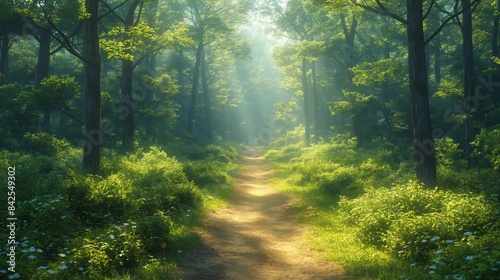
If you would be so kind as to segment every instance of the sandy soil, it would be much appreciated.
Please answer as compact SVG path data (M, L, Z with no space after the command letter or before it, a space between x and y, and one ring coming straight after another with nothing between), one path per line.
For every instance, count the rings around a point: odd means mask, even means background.
M244 157L244 165L237 178L234 193L230 201L230 207L218 211L207 216L202 222L202 226L205 230L201 231L202 247L186 254L179 267L174 274L178 279L189 280L240 280L244 279L259 280L298 279L349 279L338 265L324 260L313 251L309 250L304 235L307 231L288 210L287 205L297 200L286 194L278 192L268 183L268 179L272 176L270 168L260 156L262 150L258 148L249 148Z

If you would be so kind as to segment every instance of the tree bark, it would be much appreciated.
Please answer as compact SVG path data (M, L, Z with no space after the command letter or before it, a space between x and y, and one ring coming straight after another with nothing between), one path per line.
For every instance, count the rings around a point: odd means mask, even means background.
M474 72L473 49L472 26L472 8L470 8L470 0L462 0L462 9L464 9L462 30L463 42L464 70L464 104L466 116L466 128L465 135L466 133L465 153L469 169L475 166L475 160L472 155L474 150L472 143L475 139L476 135L476 130L473 123L472 108L477 105L476 102L474 90Z
M207 69L206 65L205 50L203 46L202 50L201 55L201 76L203 92L204 99L205 111L207 126L207 132L208 140L211 142L215 141L214 140L214 136L212 118L212 113L210 93L208 84L207 75Z
M491 47L493 56L499 56L500 47L498 41L499 30L500 24L500 0L497 0L496 3L497 7L495 13L496 11L496 13L493 19L492 41L492 45Z
M39 39L39 49L35 79L35 88L40 88L42 80L48 76L49 67L50 63L50 51L51 37L50 30L39 29L40 38ZM51 132L51 111L48 106L44 106L43 111L43 130L49 133Z
M320 118L319 120L318 95L317 85L316 68L316 64L313 60L311 67L312 67L312 93L314 124L314 143L318 145L320 138L319 140L320 132L319 126Z
M8 74L9 50L9 41L10 43L8 32L4 31L1 35L2 35L1 39L0 62L0 72L3 76L3 80L5 80L5 78Z
M98 19L99 15L98 10L98 0L85 0L85 5L86 11L90 16L85 22L83 28L83 50L85 79L84 86L84 133L83 170L88 174L98 174L100 170L100 147L102 140L102 133L100 127L101 93L100 83L101 77L101 59L99 49Z
M306 58L302 58L302 80L303 102L304 115L305 137L305 146L308 147L310 146L310 127L309 106L308 90L307 75L307 62Z
M438 86L441 82L441 37L442 36L438 35L435 37L434 44L434 54L435 56L434 67L435 81Z
M426 187L434 187L437 181L436 168L435 148L432 133L431 121L429 104L428 83L428 77L426 71L426 65L425 44L423 26L423 0L407 0L407 19L408 23L407 27L408 49L409 75L409 85L411 97L411 110L413 123L414 147L417 178L424 183Z
M194 123L194 118L197 100L198 87L200 70L201 55L203 50L204 45L203 40L201 37L199 40L197 49L196 54L196 60L194 68L193 79L193 83L191 93L191 97L189 110L188 117L188 127L187 131L192 137L193 133Z
M133 150L135 131L134 110L136 105L132 95L133 83L133 78L134 64L133 60L126 59L122 59L122 77L121 86L122 94L121 99L122 107L125 111L122 121L122 144L124 149L128 151ZM130 28L134 26L134 19L135 11L140 1L135 0L130 5L124 22L125 34L129 32ZM125 35L123 40L131 40L130 36ZM131 56L131 51L129 50L125 52Z

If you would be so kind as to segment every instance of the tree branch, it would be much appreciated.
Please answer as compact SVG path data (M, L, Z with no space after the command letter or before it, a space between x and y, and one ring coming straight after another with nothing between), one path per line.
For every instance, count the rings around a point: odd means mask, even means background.
M434 37L438 35L438 34L448 23L450 21L464 13L466 10L471 9L471 7L479 3L482 0L474 0L469 6L454 14L445 19L436 31L426 40L425 39L424 45L427 45ZM457 4L459 0L456 0L456 2Z

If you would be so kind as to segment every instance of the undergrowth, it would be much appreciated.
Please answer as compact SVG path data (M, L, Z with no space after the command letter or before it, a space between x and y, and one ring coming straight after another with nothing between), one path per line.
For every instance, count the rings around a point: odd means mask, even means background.
M339 135L329 143L325 143L306 148L301 146L298 139L278 140L270 145L265 157L273 163L277 176L273 184L280 189L300 195L304 199L288 207L298 214L313 229L310 238L312 248L322 252L327 259L340 263L349 275L357 279L498 279L500 266L500 239L498 201L500 176L493 170L486 167L466 170L466 163L461 159L459 145L447 138L437 141L439 169L439 186L434 189L426 189L414 179L412 164L398 155L403 150L384 141L374 141L371 147L358 147L355 140ZM286 141L286 146L279 145Z
M0 263L0 279L23 279L171 279L170 272L179 256L199 243L197 235L191 229L204 211L219 207L224 203L222 198L230 192L232 184L231 174L238 168L238 150L229 144L214 144L203 147L188 145L176 146L139 148L133 153L122 155L113 150L104 149L102 153L102 173L95 176L84 176L80 170L81 150L74 148L68 143L43 133L37 134L27 134L21 143L21 147L27 147L18 152L0 151L0 169L6 171L9 166L16 166L15 183L16 211L15 251L16 255L15 272L7 271L10 266L7 262ZM0 254L6 256L14 244L0 247ZM1 230L0 239L7 241L8 231ZM0 224L5 229L7 218L4 212ZM0 180L7 183L6 172L1 172ZM6 192L1 192L0 199L7 202Z

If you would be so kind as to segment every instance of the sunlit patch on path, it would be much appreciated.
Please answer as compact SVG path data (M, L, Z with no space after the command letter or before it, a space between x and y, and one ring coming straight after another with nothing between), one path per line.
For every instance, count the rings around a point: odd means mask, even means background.
M308 248L304 235L306 230L293 216L287 209L287 205L293 201L293 197L277 191L267 182L272 175L270 168L260 156L262 151L258 148L249 148L243 158L244 165L237 179L234 193L228 208L219 210L203 220L203 226L206 230L200 233L203 245L196 250L187 254L183 259L181 266L175 273L176 277L186 280L259 279L265 280L286 279L348 279L340 267L324 260Z

